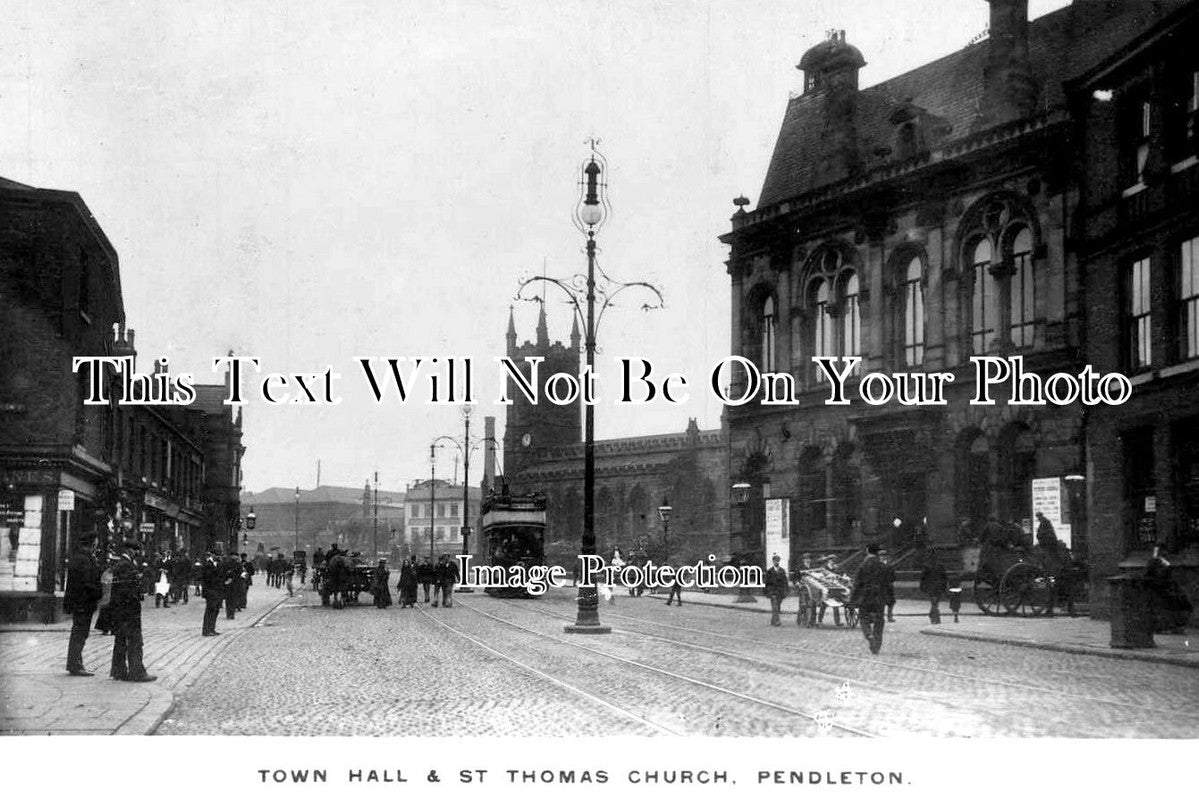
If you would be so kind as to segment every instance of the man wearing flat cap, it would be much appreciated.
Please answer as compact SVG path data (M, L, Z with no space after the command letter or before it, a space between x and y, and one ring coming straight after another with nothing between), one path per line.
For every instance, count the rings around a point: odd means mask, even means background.
M770 625L775 626L781 625L780 619L781 605L788 592L788 576L786 570L780 565L781 557L773 554L772 565L765 573L765 592L771 602L771 614Z
M113 568L111 603L115 633L110 675L116 680L134 682L147 682L156 680L156 676L148 675L143 664L143 643L141 619L142 592L141 588L142 576L137 559L142 548L138 541L131 539L125 541L119 557Z
M90 677L94 674L85 669L82 657L83 649L90 629L92 618L103 593L101 582L102 568L94 553L96 534L88 531L78 539L77 548L68 565L67 583L63 601L63 610L72 615L72 625L67 656L67 671L71 676Z

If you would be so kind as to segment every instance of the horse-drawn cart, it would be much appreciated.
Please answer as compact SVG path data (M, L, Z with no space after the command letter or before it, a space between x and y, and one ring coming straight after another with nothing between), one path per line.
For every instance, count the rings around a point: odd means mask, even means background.
M835 619L843 613L846 626L851 628L856 626L858 619L858 612L849 602L852 592L852 581L848 575L839 575L835 571L821 567L800 569L796 575L794 581L799 606L796 620L797 624L806 627L816 627L823 617L826 609L833 609Z
M963 580L973 579L973 597L978 608L986 615L1009 615L1034 616L1051 613L1063 593L1073 591L1073 575L1081 568L1073 563L1068 551L1058 548L1038 546L1027 547L983 543L979 548L968 548L964 553Z

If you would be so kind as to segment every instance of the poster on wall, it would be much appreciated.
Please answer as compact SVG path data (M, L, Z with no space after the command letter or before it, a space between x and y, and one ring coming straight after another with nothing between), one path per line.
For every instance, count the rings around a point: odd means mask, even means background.
M1033 520L1032 524L1034 537L1037 524L1036 515L1039 511L1051 522L1058 539L1068 547L1072 547L1071 534L1071 527L1063 518L1063 480L1058 477L1032 479L1031 491Z
M765 567L771 566L773 555L779 555L783 568L788 568L790 563L789 498L768 498L766 502L765 510L766 514L765 535Z

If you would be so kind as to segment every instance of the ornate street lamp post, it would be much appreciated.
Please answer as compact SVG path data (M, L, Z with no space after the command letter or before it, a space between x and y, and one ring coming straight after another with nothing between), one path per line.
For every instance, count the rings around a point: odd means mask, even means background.
M470 406L463 406L462 411L464 426L464 436L461 448L464 462L463 479L463 495L461 537L462 541L462 554L467 556L470 531L469 498L469 468L471 447L470 442L470 422L471 410ZM460 589L460 591L471 591L468 589Z
M436 511L435 494L435 460L436 440L430 446L430 467L431 471L430 486L430 523L429 532L430 562L435 561L434 546L434 538Z
M672 512L672 508L665 499L664 504L658 508L658 514L663 523L664 563L670 565L669 529L669 524Z
M576 275L568 281L541 276L530 277L521 282L517 295L518 299L541 301L541 297L523 297L525 289L537 282L555 285L567 294L577 316L583 322L586 360L585 380L593 379L598 324L616 296L626 289L639 286L652 294L652 304L642 305L647 310L663 307L663 296L658 288L646 282L615 282L601 269L602 282L597 284L596 234L606 220L610 207L607 197L606 162L596 148L599 140L590 141L592 152L580 169L580 199L573 213L574 224L586 237L587 272L585 276ZM594 507L595 479L594 406L583 399L584 393L580 393L584 408L584 518L581 555L595 555ZM611 627L599 624L598 595L596 587L579 584L576 622L564 628L569 633L609 633ZM600 309L596 310L597 294L600 300Z
M743 550L748 543L749 539L748 504L751 488L751 484L744 482L739 482L732 487L734 502L741 508L742 524L742 538ZM756 603L757 599L752 594L748 586L742 585L734 602L739 603Z
M300 490L298 486L297 486L294 493L295 503L295 524L294 528L295 536L295 543L292 551L298 550L299 522L299 510Z
M245 518L245 531L243 534L243 548L248 547L248 532L255 529L257 518L252 506L250 511Z
M469 555L469 539L472 528L470 524L469 479L469 473L470 455L475 448L488 441L495 442L492 437L482 437L472 445L470 439L470 428L471 406L463 406L462 413L464 424L464 435L461 442L448 435L438 436L433 442L432 447L440 447L443 441L453 444L462 454L464 466L463 481L461 539L462 537L462 555ZM473 589L461 585L456 591L462 593L472 593Z

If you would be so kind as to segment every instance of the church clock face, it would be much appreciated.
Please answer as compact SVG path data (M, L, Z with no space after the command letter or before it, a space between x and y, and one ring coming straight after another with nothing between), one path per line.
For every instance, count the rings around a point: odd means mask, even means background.
M521 442L522 446L527 447L532 443L532 437L530 433L526 433L521 437Z

